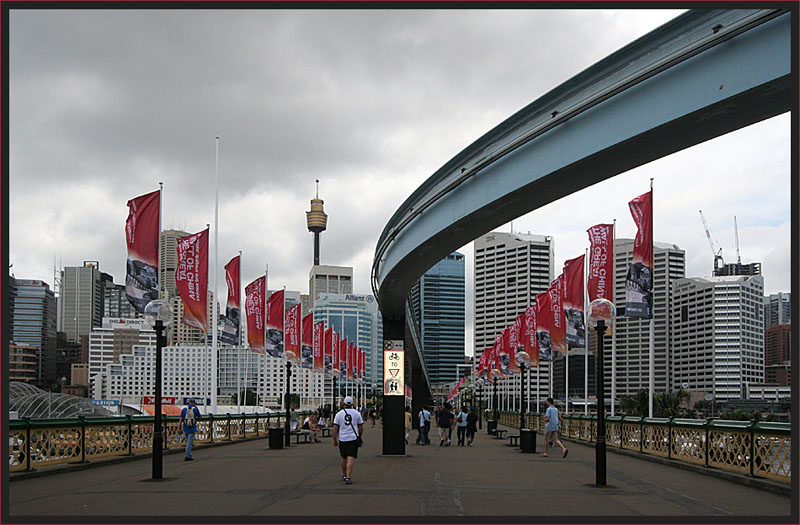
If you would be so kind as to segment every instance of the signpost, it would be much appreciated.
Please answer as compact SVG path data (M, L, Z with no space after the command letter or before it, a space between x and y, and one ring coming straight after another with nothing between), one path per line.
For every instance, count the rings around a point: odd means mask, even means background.
M405 455L404 417L405 399L405 373L404 346L402 340L384 340L384 363L383 386L384 391L383 406L383 455Z

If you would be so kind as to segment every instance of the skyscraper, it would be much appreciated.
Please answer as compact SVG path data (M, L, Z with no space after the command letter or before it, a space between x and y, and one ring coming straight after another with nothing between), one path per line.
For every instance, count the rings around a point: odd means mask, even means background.
M9 342L27 346L27 351L18 353L29 355L33 350L36 360L36 372L32 383L44 389L55 388L57 380L56 373L56 302L54 293L45 282L37 280L16 279L9 276Z
M764 297L764 313L765 329L781 324L791 324L791 293L785 292L779 292Z
M757 276L732 276L705 278L685 278L674 281L671 305L671 343L673 370L672 386L676 390L685 382L690 390L712 393L717 401L745 398L748 384L764 382L764 339L762 302L763 292L763 277Z
M320 233L326 230L327 224L327 216L323 210L324 201L319 198L319 189L318 191L319 180L317 180L317 189L316 198L311 200L311 210L306 213L307 226L309 231L313 233L314 237L314 252L313 265L317 267L320 263Z
M791 377L791 324L777 324L766 329L764 334L765 354L765 374L764 381L770 384L789 385Z
M654 242L654 275L653 290L655 375L654 386L655 393L661 393L670 390L673 383L670 377L670 288L672 281L685 277L685 252L673 244ZM619 313L613 327L616 332L616 385L617 403L622 396L635 396L640 389L649 389L649 331L650 319L627 318ZM632 260L634 239L617 238L614 244L615 275L614 302L618 307L624 306L626 297L625 284L626 276ZM604 362L605 366L605 387L607 394L611 393L611 335L606 335Z
M456 380L463 371L459 371L455 364L463 364L465 355L465 263L464 254L453 252L435 265L424 274L411 290L412 309L422 339L423 353L431 384L445 383Z
M67 335L65 340L80 343L83 336L88 336L92 329L101 325L104 308L104 287L111 277L106 274L101 274L98 261L84 261L83 266L65 267L61 273L61 285L59 299L62 331Z
M554 276L553 238L549 236L500 232L492 232L474 240L475 265L474 270L475 302L474 309L474 351L476 360L482 355L484 350L492 346L496 337L533 303L537 294L546 292ZM537 398L543 403L545 398L551 395L550 368L546 362L530 371L530 387L532 407ZM518 395L510 380L498 382L498 392L505 393L513 401Z
M343 294L353 294L353 267L322 265L316 265L311 268L309 275L309 304L313 309L320 294L324 293Z
M142 318L144 315L137 312L127 297L125 284L115 284L111 283L105 283L104 290L104 308L103 317L126 318Z

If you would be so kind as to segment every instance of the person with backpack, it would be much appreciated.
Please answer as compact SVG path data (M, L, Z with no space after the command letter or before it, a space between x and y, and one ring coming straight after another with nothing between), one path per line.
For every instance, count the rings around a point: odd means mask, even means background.
M465 439L467 427L467 423L468 415L466 409L466 407L462 407L456 417L457 423L457 430L458 446L465 446Z
M180 424L186 436L185 461L189 461L193 460L192 453L192 446L197 429L197 422L202 418L199 410L196 406L195 400L189 399L187 406L182 409L180 417Z
M351 478L355 460L358 454L358 449L362 444L363 425L364 421L359 412L353 408L353 398L347 395L344 399L344 408L337 413L334 418L332 435L333 445L339 447L341 462L342 478L346 484L352 484Z
M423 405L423 406L418 416L419 420L419 439L421 445L426 445L430 444L429 435L431 424L431 413L427 410L427 405Z

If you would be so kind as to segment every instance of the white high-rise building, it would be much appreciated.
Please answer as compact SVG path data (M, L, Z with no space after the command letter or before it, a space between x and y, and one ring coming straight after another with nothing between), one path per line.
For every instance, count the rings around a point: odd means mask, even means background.
M310 307L313 308L319 295L323 293L344 294L353 294L353 268L351 267L324 265L316 265L311 268L309 275L309 299Z
M106 370L107 365L118 363L121 355L131 353L134 347L138 345L155 345L156 341L155 332L144 319L107 318L102 319L102 326L93 329L89 335L89 379Z
M501 232L492 232L474 240L474 283L475 288L474 315L474 350L476 363L486 348L493 346L496 337L533 303L537 294L546 292L554 276L553 238L549 236ZM530 371L530 402L533 409L537 398L544 407L544 399L553 394L549 364L544 363ZM518 377L498 382L497 390L501 397L500 404L511 409L518 400L519 394Z
M656 394L669 391L672 384L670 377L670 286L673 281L685 277L685 252L673 244L654 242L654 344L655 364L654 390ZM616 384L617 404L622 396L635 396L640 389L649 389L649 319L627 318L619 312L613 328L616 332ZM619 309L625 306L625 279L632 260L634 239L617 238L614 244L615 276L614 303ZM611 387L611 336L606 334L604 359L605 369L605 391L610 397Z
M673 370L672 389L678 389L683 383L687 383L690 390L712 393L717 401L746 398L749 384L764 384L764 344L763 279L760 275L678 279L673 284L671 312L671 339Z

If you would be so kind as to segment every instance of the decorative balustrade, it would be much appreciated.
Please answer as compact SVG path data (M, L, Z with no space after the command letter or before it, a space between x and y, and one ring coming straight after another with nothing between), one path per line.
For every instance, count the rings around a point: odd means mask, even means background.
M673 418L648 418L625 416L607 416L606 421L606 440L607 446L750 475L770 478L787 483L791 482L791 424L781 423L723 420L700 420ZM580 441L596 442L596 415L564 414L561 435ZM527 428L544 431L544 414L529 414L525 415ZM516 428L519 424L519 413L501 412L499 419L500 424Z
M126 416L114 417L61 419L11 420L9 424L9 472L16 472L37 469L42 467L67 463L81 463L107 457L135 455L152 452L154 416ZM281 413L265 414L247 414L207 415L198 421L194 444L219 442L256 437L267 437L269 428L276 426L283 428L285 424L285 414ZM162 416L164 443L164 450L185 447L185 435L182 430L179 416ZM309 413L297 413L302 417Z

